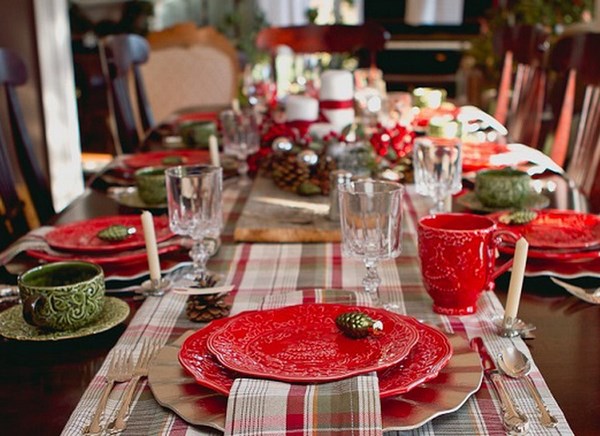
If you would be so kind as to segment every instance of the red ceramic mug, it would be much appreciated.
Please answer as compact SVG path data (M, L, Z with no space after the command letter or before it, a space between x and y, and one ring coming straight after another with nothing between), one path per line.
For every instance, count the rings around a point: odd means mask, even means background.
M482 291L494 289L494 280L501 274L509 269L512 264L512 259L500 265L496 265L496 248L504 238L516 242L518 235L509 231L497 229L496 223L487 217L462 213L445 213L422 217L418 222L418 248L423 280L427 291L433 300L433 310L438 313L450 315L463 315L475 313L477 300Z

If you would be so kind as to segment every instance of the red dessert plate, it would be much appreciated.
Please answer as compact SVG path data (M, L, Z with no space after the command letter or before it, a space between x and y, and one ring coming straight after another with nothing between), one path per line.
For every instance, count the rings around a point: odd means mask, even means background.
M205 150L175 150L171 151L159 151L134 154L124 159L123 163L127 166L133 169L139 169L144 167L182 165L207 164L210 162L209 152Z
M330 304L305 304L277 309L244 314L232 319L208 337L208 349L222 364L231 370L255 377L294 382L318 382L335 380L389 367L406 357L418 340L418 329L399 315L382 309ZM361 311L376 320L382 320L384 327L383 334L360 339L353 339L343 334L334 323L337 315L349 311Z
M501 223L498 219L507 212L500 212L489 216L497 222L500 228L509 228L525 237L532 248L573 249L581 249L593 246L600 245L600 217L575 211L559 210L541 210L535 219L527 224L519 225L509 225Z
M452 348L448 339L443 333L429 326L423 324L410 317L401 317L407 322L415 326L419 334L419 341L411 350L407 357L397 364L378 372L380 391L380 397L384 398L405 393L422 383L436 377L452 356ZM220 363L208 349L207 344L208 337L227 323L229 319L223 319L212 322L204 328L196 332L185 341L179 353L179 362L195 379L198 384L212 389L225 395L229 395L231 387L235 379L244 375L228 369Z
M39 250L29 250L25 253L34 258L52 262L57 261L63 261L78 260L90 262L103 266L117 266L127 264L132 264L147 261L147 253L145 249L129 250L122 252L94 255L89 253L57 252L50 253ZM160 255L169 253L180 250L182 246L175 244L158 248L158 254Z
M119 216L110 216L75 222L59 226L48 233L45 238L49 245L53 248L60 250L82 252L114 252L122 250L129 250L144 247L145 243L140 215L123 215ZM135 233L120 241L108 241L101 239L97 236L98 232L110 226L118 224L135 228ZM157 242L166 240L173 236L166 216L154 217L154 223Z

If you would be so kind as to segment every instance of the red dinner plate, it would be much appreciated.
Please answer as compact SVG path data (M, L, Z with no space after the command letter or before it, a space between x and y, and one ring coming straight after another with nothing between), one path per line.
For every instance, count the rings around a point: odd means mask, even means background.
M522 225L509 225L501 223L499 219L505 213L500 212L489 216L498 223L499 228L508 228L526 238L532 248L571 249L580 249L600 245L600 216L565 210L544 210L537 211L538 215L533 221Z
M380 397L384 398L405 393L418 385L436 377L452 356L452 347L447 337L437 329L423 324L413 318L402 316L404 320L414 326L418 330L419 340L405 359L387 369L378 372L380 392ZM209 336L227 323L229 319L220 319L212 322L202 329L196 332L185 341L178 355L180 364L193 376L197 383L228 396L235 378L245 376L240 373L232 371L221 364L208 349L207 342Z
M565 250L557 249L542 249L530 248L528 251L528 257L530 258L551 260L576 262L581 261L589 261L595 259L600 258L600 247L594 247L594 249ZM514 254L515 248L513 245L501 245L498 247L500 252L512 255Z
M217 121L218 117L218 112L192 112L188 113L181 114L176 116L175 121L176 123L180 123L192 121Z
M81 221L58 226L47 234L45 238L49 245L53 248L60 250L79 252L116 252L122 250L129 250L144 247L145 243L140 215L122 215L118 216L110 216ZM120 241L108 241L101 239L97 236L98 232L112 225L119 225L136 228L135 233ZM166 240L175 235L169 229L168 218L164 216L153 217L157 242Z
M255 377L294 382L316 382L331 381L390 367L406 357L418 340L418 329L399 315L382 309L331 304L305 304L289 307L243 314L231 320L208 337L208 349L222 364L231 370ZM340 313L358 310L383 323L385 333L357 340L344 335L335 324L335 319Z
M104 255L92 255L85 253L49 253L39 250L29 250L25 253L34 258L52 262L57 261L61 261L78 260L90 262L103 266L117 266L125 264L130 264L147 261L147 253L145 249L139 249L141 250L127 251L120 253L108 253ZM167 246L158 249L158 254L165 254L180 250L181 246L175 244Z
M127 157L123 160L123 164L133 169L139 169L145 167L160 166L185 165L206 164L210 163L210 156L208 150L175 150L171 151L160 151L141 153L135 154Z

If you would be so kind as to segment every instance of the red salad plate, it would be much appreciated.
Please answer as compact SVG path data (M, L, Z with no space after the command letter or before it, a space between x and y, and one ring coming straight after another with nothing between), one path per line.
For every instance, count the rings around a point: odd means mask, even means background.
M462 167L463 172L477 171L482 169L501 168L490 163L490 157L502 153L510 151L506 145L492 142L470 143L466 141L463 145L462 152L463 156Z
M53 249L78 252L114 252L145 247L145 243L140 215L120 215L118 216L109 216L80 221L58 226L45 236L46 241ZM108 241L98 238L97 233L112 225L122 225L135 228L135 233L120 241ZM175 235L169 229L168 217L164 216L153 217L157 242L165 241Z
M123 160L123 164L133 169L139 169L144 167L161 166L186 165L205 164L210 163L210 156L208 150L174 150L170 151L160 151L141 153L135 154L127 157Z
M557 261L580 262L584 262L600 258L600 246L596 246L591 248L575 250L575 249L567 250L569 249L542 249L530 248L528 251L528 258L552 260ZM500 245L498 248L500 252L512 255L514 254L515 249L514 245L510 245Z
M222 364L231 370L255 377L302 383L331 381L390 367L406 357L418 340L418 329L399 315L382 309L331 304L305 304L277 309L247 313L232 319L208 337L208 349ZM384 328L383 334L357 340L344 335L335 324L337 315L350 311L361 311L376 320L382 321Z
M415 326L419 334L419 340L405 359L394 365L378 372L380 392L380 397L384 398L405 393L418 385L436 377L452 356L452 347L446 335L434 328L421 323L413 318L402 316L405 321ZM208 337L227 323L229 319L220 319L212 322L186 339L178 355L179 361L184 368L193 376L197 383L228 396L235 379L244 375L228 369L220 363L208 349L207 344Z
M508 228L526 238L532 248L571 249L582 249L593 246L600 245L600 217L592 214L587 214L575 211L563 210L544 210L538 212L537 217L529 223L521 225L507 225L499 221L500 217L507 212L491 214L491 218L498 222L499 228Z

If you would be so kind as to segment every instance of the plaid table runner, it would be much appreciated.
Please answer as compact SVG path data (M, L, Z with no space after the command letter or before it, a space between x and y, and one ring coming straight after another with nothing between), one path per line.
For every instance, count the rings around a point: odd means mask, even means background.
M362 263L356 260L343 258L339 244L328 243L306 244L234 244L232 238L235 222L243 207L248 192L227 189L224 194L224 208L226 215L226 224L222 237L223 244L218 254L210 260L209 268L226 276L226 282L234 285L232 315L248 310L291 304L295 301L306 301L304 294L291 292L301 289L330 288L360 291L363 272ZM471 316L451 317L435 314L431 309L432 301L423 288L419 270L416 246L416 224L418 217L426 213L430 205L427 200L414 193L413 187L409 185L405 211L403 253L397 260L381 262L380 271L383 281L381 292L387 299L395 301L400 307L399 312L410 315L450 333L461 328L469 339L478 336L482 337L490 353L495 354L505 347L512 344L531 357L526 345L520 338L510 339L499 337L491 318L503 315L503 308L494 292L485 292L479 300L477 313ZM64 429L63 435L78 435L90 421L100 396L111 355L116 349L139 350L143 338L150 338L162 344L175 340L189 329L199 329L201 325L189 321L184 314L186 296L170 293L161 298L150 298L144 303L86 391ZM434 419L413 432L419 434L504 434L500 418L500 405L488 380L484 380L482 388L457 411ZM135 396L125 434L138 435L189 435L220 434L209 428L191 426L169 410L160 406L153 397L147 385L144 381ZM530 417L530 434L573 434L537 367L533 365L531 376L542 395L549 409L560 420L557 429L549 430L542 427L537 418L537 409L522 381L506 379L507 388L521 410ZM106 421L114 418L125 384L116 387L109 399Z

